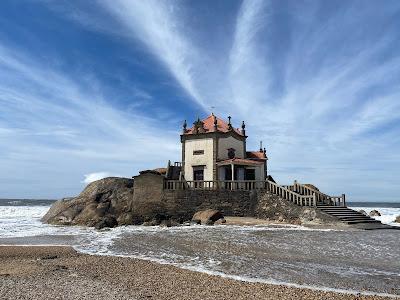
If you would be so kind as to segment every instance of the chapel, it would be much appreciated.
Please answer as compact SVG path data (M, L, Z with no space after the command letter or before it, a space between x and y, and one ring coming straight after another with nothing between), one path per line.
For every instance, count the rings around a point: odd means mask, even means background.
M246 142L247 137L245 127L245 122L243 121L240 128L236 128L232 125L230 115L226 121L212 114L202 120L199 118L194 122L192 127L188 128L186 120L183 124L181 137L182 149L182 161L180 171L180 178L189 181L212 181L251 180L264 181L267 176L267 159L266 150L262 148L262 142L260 142L260 149L256 151L247 151Z

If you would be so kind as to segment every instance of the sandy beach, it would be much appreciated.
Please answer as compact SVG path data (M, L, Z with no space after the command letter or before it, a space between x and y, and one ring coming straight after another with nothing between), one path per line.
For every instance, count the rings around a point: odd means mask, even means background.
M159 264L139 259L105 256L96 256L80 254L70 247L58 246L0 246L0 299L390 299L385 297L344 294L283 286L244 282L182 269L173 266Z

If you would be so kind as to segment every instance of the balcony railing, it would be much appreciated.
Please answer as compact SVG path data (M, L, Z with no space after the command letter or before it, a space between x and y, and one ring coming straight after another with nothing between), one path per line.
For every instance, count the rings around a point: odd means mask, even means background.
M267 181L242 180L230 181L229 180L225 181L189 181L169 180L165 180L164 185L164 189L173 190L195 189L210 190L243 190L266 189L267 187Z
M329 196L318 191L309 188L303 185L287 186L282 186L270 181L241 180L229 181L190 181L168 180L164 180L164 189L169 190L241 190L245 191L258 190L266 190L284 199L301 206L317 206L321 203L336 206L345 206L345 195L339 196Z

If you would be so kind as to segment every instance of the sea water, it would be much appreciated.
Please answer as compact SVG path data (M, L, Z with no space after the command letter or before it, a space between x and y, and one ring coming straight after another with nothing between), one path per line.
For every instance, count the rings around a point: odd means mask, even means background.
M43 244L71 245L77 250L89 254L125 256L151 260L184 268L242 280L309 287L314 288L391 294L400 296L400 230L359 231L312 229L300 226L281 225L263 226L187 226L166 228L160 227L128 226L99 231L92 228L82 227L54 226L40 223L40 219L50 207L51 202L24 200L0 200L0 244L38 245ZM381 212L380 220L392 224L396 216L400 214L400 204L378 204L357 206L350 202L350 207L368 212L375 209Z

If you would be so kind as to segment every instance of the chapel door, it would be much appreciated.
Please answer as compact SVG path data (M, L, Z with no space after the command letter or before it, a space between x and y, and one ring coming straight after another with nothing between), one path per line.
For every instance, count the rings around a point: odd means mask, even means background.
M202 188L204 184L203 182L204 180L204 167L194 167L193 170L193 176L194 184L194 188Z

